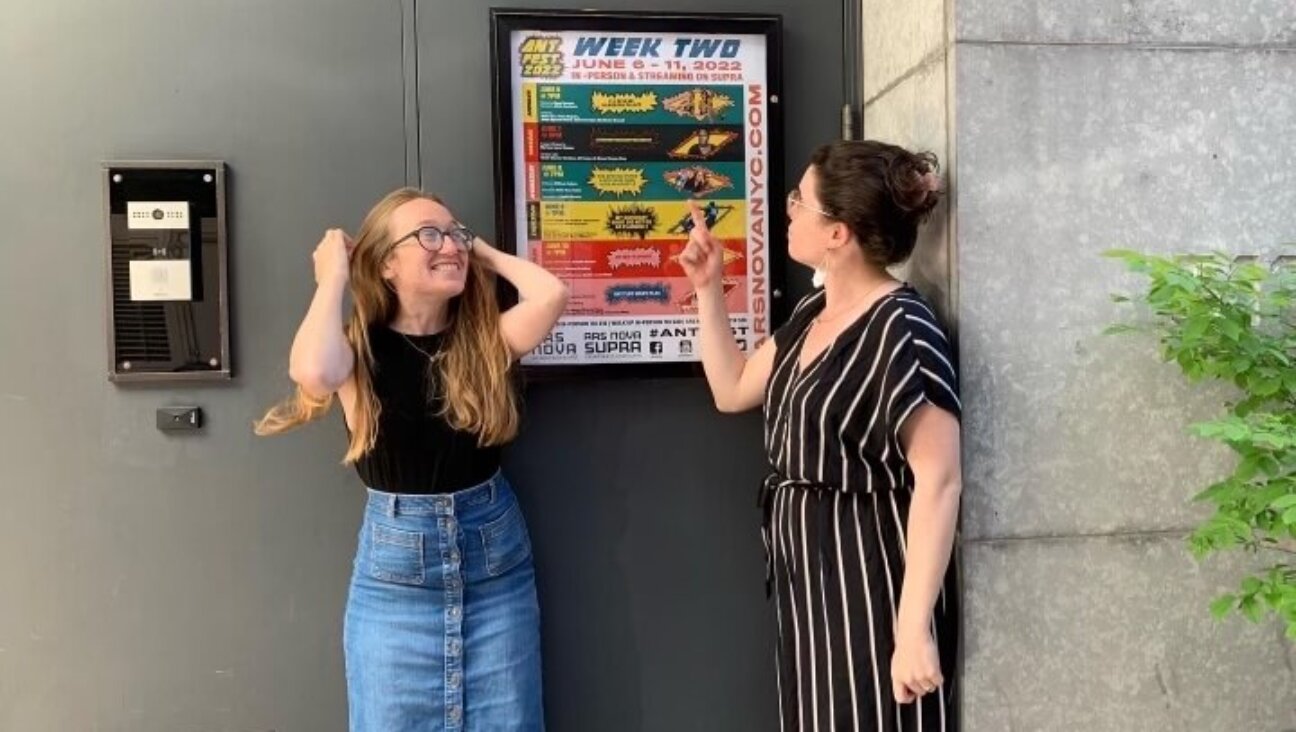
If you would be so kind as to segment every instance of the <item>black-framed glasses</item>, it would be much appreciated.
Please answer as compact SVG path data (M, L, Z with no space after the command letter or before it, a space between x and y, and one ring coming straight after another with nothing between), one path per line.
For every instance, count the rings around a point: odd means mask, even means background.
M397 246L411 238L415 238L418 244L425 250L432 253L439 252L448 238L460 252L471 252L476 235L471 230L464 226L456 224L449 229L444 229L431 225L422 226L399 238L393 243L393 247Z

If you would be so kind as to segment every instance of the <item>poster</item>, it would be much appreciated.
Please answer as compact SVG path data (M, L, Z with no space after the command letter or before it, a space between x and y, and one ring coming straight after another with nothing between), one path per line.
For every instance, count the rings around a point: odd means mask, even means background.
M502 227L516 252L561 277L570 287L569 307L548 339L523 361L528 365L578 366L626 363L684 363L698 361L697 297L679 262L691 228L688 201L695 198L724 249L723 285L732 328L742 349L752 351L772 333L775 288L771 253L784 231L782 187L774 188L782 163L773 144L778 90L771 83L770 50L778 35L761 28L726 29L724 21L674 18L643 30L635 19L612 16L602 22L584 15L578 28L565 28L561 14L517 18L496 28L497 82L497 111L508 110L497 122L510 156L496 169L508 179L501 189Z

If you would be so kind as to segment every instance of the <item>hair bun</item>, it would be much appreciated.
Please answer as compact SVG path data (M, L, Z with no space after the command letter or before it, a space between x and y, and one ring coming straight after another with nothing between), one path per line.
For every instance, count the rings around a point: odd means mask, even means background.
M922 218L933 209L939 200L941 191L941 179L936 158L932 153L919 153L899 156L894 160L887 181L896 207L908 214Z

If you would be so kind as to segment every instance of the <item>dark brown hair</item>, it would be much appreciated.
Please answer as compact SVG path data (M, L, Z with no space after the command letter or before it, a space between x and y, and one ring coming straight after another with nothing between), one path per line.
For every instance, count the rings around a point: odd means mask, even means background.
M905 261L914 249L918 228L939 201L937 157L930 152L914 153L895 145L874 141L837 141L820 147L811 155L811 163L817 175L817 196L824 211L833 218L848 225L869 261L884 267Z

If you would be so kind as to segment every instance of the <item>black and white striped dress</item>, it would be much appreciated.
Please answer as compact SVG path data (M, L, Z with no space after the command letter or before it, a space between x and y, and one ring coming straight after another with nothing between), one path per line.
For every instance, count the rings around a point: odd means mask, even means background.
M799 303L789 322L775 333L777 352L764 406L766 450L773 471L764 485L765 537L778 624L779 705L783 731L845 732L849 731L956 730L953 675L959 628L953 559L934 611L934 629L946 685L915 703L898 705L892 691L890 671L895 626L905 568L907 517L915 481L899 443L899 428L920 404L930 403L960 416L956 377L948 339L932 311L916 291L906 285L882 297L802 371L797 364L810 323L824 308L824 292L818 289Z

